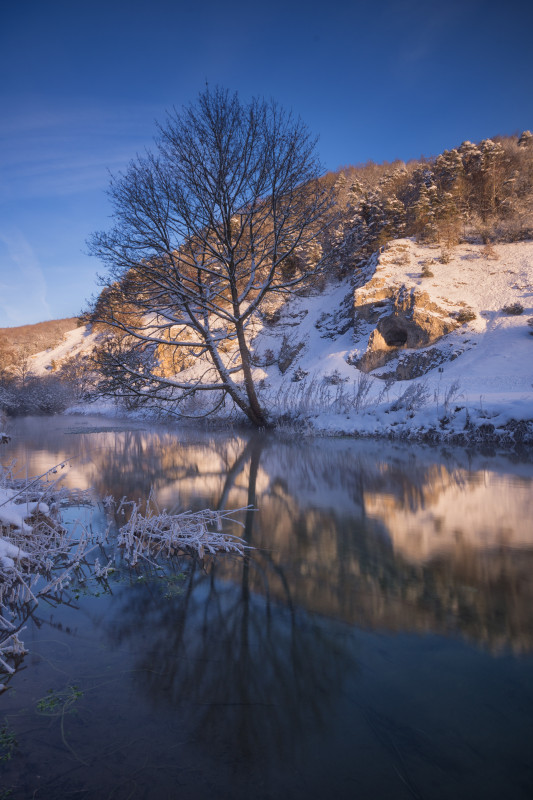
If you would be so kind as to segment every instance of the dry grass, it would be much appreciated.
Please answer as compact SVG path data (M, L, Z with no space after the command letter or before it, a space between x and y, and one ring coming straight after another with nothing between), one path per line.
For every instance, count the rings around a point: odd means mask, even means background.
M28 356L56 346L60 343L67 332L77 327L79 323L78 317L55 320L47 321L34 324L15 327L8 327L0 328L0 342L10 348L26 348Z

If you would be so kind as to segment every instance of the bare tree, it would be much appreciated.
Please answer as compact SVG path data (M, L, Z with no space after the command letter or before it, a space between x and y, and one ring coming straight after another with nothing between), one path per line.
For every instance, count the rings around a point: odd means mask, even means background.
M224 89L206 90L200 94L197 104L169 114L156 142L156 151L133 161L126 172L113 179L109 190L116 225L110 233L96 233L89 242L90 251L111 268L105 290L93 308L93 320L111 326L121 332L121 343L106 347L101 357L111 393L120 385L123 396L140 399L184 401L199 390L214 393L210 411L218 407L227 394L256 426L266 426L269 416L258 400L250 356L250 327L268 293L288 293L322 266L320 260L305 257L325 224L326 213L332 206L331 190L320 180L320 167L315 152L316 143L303 123L272 102L255 99L246 104ZM164 353L168 369L157 368L157 361Z
M28 381L32 374L30 357L31 359L31 349L29 345L24 343L19 345L16 349L10 370L16 381L24 388L27 386Z

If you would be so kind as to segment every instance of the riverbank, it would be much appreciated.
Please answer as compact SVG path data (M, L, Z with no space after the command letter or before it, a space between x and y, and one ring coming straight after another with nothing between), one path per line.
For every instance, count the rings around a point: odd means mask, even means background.
M368 437L512 448L533 446L533 245L531 241L495 245L463 244L450 251L407 239L393 241L353 275L317 286L286 301L274 297L250 325L249 340L258 395L275 428L301 435ZM69 332L59 346L30 358L29 370L36 376L52 375L67 361L85 356L99 339L88 326ZM145 408L127 411L111 402L75 404L71 413L163 417L166 413ZM206 424L215 426L242 425L245 419L228 404ZM187 413L201 418L213 400L200 392L190 399ZM192 380L201 376L205 363L179 373Z

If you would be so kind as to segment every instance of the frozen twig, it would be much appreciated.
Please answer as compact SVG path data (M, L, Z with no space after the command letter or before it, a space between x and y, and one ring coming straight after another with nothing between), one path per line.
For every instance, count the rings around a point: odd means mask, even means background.
M25 653L24 646L17 636L24 621L33 611L42 597L49 597L69 584L71 574L87 554L90 542L87 533L83 531L77 543L61 521L60 506L89 502L89 494L57 487L58 479L50 478L66 465L66 460L36 478L22 480L13 476L13 465L9 468L0 468L0 668L11 674L14 670L9 661L15 662Z
M243 508L233 511L203 510L195 512L187 511L171 515L165 509L161 512L154 510L150 502L145 515L141 513L137 505L133 503L130 517L127 523L119 529L117 544L124 549L125 560L132 565L136 564L140 557L171 556L180 553L194 554L201 558L208 554L214 555L219 552L233 553L242 556L251 548L244 539L222 530L223 521L243 526L235 516L249 508Z

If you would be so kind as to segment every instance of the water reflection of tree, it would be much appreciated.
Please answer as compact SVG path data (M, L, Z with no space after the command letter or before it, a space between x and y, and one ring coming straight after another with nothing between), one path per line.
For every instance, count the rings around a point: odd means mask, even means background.
M119 614L109 627L109 634L116 643L126 642L139 652L137 669L142 670L142 686L155 706L179 706L193 735L228 753L235 762L250 764L267 756L284 760L293 753L296 745L328 723L331 706L336 703L346 678L356 667L350 637L337 637L328 624L295 611L281 568L267 556L232 563L231 580L227 580L216 563L208 574L192 564L181 596L164 599L164 583L129 589ZM256 486L262 446L258 439L248 443L238 463L247 463L249 505L256 505ZM287 605L283 607L271 601L268 589L270 573L285 582ZM251 545L254 541L255 511L247 511L243 536ZM253 578L258 576L263 588L263 595L252 591ZM226 483L222 491L221 502L228 488Z
M326 725L331 705L335 704L345 679L357 667L347 639L341 645L327 626L308 617L272 605L266 597L259 597L248 590L243 568L241 586L218 580L215 572L208 576L196 570L191 570L183 596L167 601L153 586L146 591L139 587L131 591L109 630L112 639L118 643L126 642L139 653L136 668L143 671L139 684L156 707L180 706L180 714L197 735L222 748L231 746L235 759L259 758L263 750L280 757L291 753L294 743Z

